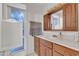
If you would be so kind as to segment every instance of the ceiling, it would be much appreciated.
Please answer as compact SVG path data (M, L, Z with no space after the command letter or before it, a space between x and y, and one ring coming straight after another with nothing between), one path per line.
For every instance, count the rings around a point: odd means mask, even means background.
M56 3L26 3L27 9L29 11L32 13L35 13L42 14L48 9L56 5Z

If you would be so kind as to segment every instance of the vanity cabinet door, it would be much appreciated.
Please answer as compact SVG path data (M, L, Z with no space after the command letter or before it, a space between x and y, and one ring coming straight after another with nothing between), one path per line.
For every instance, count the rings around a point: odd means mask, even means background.
M40 44L40 56L45 56L46 54L46 47L42 44Z
M77 31L78 30L77 27L77 23L78 25L77 20L78 20L77 17L77 10L76 6L78 6L74 3L70 3L72 4L67 4L65 5L63 11L64 9L64 30L67 31Z
M40 55L40 38L36 37L34 37L34 50L37 55Z
M46 56L53 56L53 50L47 47L46 48Z
M44 39L40 39L40 56L53 56L53 49L52 51L53 47L52 46L54 45L50 42Z
M49 48L46 46L42 44L40 44L40 56L53 56L53 50L50 48Z

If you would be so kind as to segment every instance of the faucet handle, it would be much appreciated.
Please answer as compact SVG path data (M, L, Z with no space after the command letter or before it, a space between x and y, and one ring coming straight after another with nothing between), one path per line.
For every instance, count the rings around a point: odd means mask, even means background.
M62 35L61 31L59 34Z

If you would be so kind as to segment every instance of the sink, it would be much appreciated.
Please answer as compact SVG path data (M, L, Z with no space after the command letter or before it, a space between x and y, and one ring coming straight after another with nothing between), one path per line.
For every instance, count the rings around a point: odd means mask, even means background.
M51 37L59 39L64 39L64 36L62 35L54 35Z
M57 38L57 35L53 35L51 36Z

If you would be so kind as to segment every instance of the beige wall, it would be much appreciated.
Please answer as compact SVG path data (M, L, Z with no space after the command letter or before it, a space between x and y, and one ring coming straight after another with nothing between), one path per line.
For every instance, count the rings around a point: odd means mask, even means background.
M0 3L0 49L1 47L1 29L2 25L1 27L2 15L2 3Z
M34 52L34 37L33 37L29 34L30 32L30 21L32 21L39 22L43 24L43 17L43 16L46 10L56 4L39 4L41 3L37 4L35 4L31 3L33 4L29 3L31 4L26 4L27 8L27 13L28 11L27 15L28 21L28 35L27 33L28 37L28 53L29 55ZM42 29L42 32L44 30ZM42 26L43 29L43 26L42 24Z

